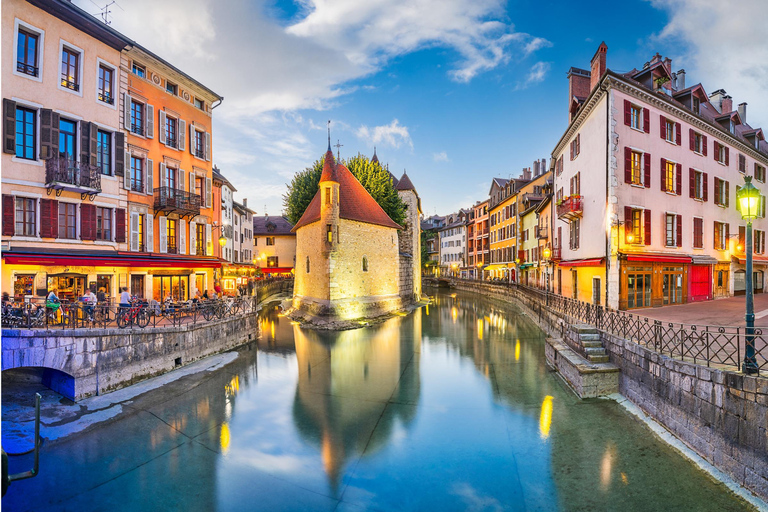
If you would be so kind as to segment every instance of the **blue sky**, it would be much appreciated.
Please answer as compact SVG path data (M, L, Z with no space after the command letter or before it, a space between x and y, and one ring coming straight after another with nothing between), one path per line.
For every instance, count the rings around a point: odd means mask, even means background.
M548 157L567 124L567 70L572 66L588 69L590 60L601 40L608 45L608 67L619 72L642 66L656 51L673 59L673 69L686 68L688 85L701 82L708 92L724 87L736 104L747 100L749 123L756 127L768 118L768 46L762 29L767 10L761 0L628 0L621 2L560 2L480 0L259 0L120 0L121 9L113 7L113 26L172 62L226 98L214 114L214 161L238 189L237 200L246 197L259 214L281 212L283 192L293 173L311 165L326 149L326 120L332 120L332 141L340 140L342 157L363 153L371 156L375 144L379 157L397 177L406 169L422 198L425 214L447 213L485 198L493 176L516 176L535 159ZM75 0L82 8L94 13L106 0Z

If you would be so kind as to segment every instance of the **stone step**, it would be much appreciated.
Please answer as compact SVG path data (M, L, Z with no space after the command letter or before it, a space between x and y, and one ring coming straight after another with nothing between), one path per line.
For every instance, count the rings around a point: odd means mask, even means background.
M585 348L585 352L588 356L590 355L594 355L598 356L601 355L605 355L606 353L605 349L601 347L600 348L596 348L588 347L590 348Z
M598 329L588 324L576 324L572 326L573 330L580 335L583 334L597 334L599 333Z
M608 363L609 361L609 356L607 355L588 355L588 358L590 362L595 363Z
M579 338L581 341L590 340L600 340L600 334L598 333L579 333Z
M581 341L581 345L586 348L588 347L593 348L602 348L602 344L601 341L597 340L587 340L589 341L579 340Z

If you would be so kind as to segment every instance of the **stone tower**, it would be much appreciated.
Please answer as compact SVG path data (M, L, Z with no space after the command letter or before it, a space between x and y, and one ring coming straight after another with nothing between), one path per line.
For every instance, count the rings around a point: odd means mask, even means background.
M404 171L403 176L397 181L396 188L401 199L407 206L405 228L399 233L400 279L400 295L404 303L413 303L419 300L421 296L421 241L420 218L421 213L420 204L420 199L413 184Z

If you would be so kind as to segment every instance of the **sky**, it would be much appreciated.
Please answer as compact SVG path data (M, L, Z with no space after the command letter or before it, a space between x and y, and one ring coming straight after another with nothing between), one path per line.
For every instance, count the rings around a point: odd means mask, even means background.
M620 2L514 0L120 0L111 7L111 25L225 97L213 116L213 161L236 188L236 201L245 198L258 215L276 215L283 211L283 196L293 175L321 158L327 147L326 125L330 119L332 140L344 158L361 153L371 157L375 146L379 158L398 179L405 170L420 195L425 215L446 214L487 198L492 177L516 177L536 159L548 158L567 125L567 71L572 65L586 70L601 40L608 44L607 66L618 73L641 67L657 52L672 59L672 70L686 69L686 85L701 83L708 92L724 88L736 103L748 102L748 124L768 127L768 42L763 33L768 10L764 0L624 0ZM108 0L73 0L84 9L95 14Z

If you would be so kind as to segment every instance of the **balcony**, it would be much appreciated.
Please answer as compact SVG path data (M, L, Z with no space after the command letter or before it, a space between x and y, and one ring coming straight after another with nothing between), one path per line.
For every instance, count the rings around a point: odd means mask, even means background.
M154 209L156 213L160 213L165 216L171 213L177 213L181 218L188 217L192 218L200 213L201 199L199 195L193 194L182 190L166 187L154 188Z
M62 75L61 80L61 86L76 92L79 92L79 84L75 80L75 79L66 75Z
M98 100L111 105L115 104L114 103L114 98L110 93L103 91L99 91L98 94Z
M551 250L551 255L548 260L547 259L542 257L545 261L549 261L557 262L561 260L561 247L552 247Z
M166 146L176 149L178 149L178 142L176 137L174 137L167 135L166 138Z
M38 77L38 68L32 65L19 61L17 61L17 71L34 77Z
M542 226L544 227L536 226L534 230L535 234L536 239L547 239L548 237L548 226Z
M101 174L96 166L92 166L86 163L80 163L65 157L55 157L46 161L46 187L49 192L55 190L58 197L63 190L73 191L81 193L81 198L84 199L88 195L92 199L102 190L101 185Z
M205 160L205 151L201 149L195 148L194 152L194 156L198 158L198 159Z
M130 131L134 134L142 136L144 135L144 132L143 125L137 124L132 124L131 127Z
M574 195L564 198L557 206L557 216L561 219L572 220L581 217L583 213L583 201L581 195Z

